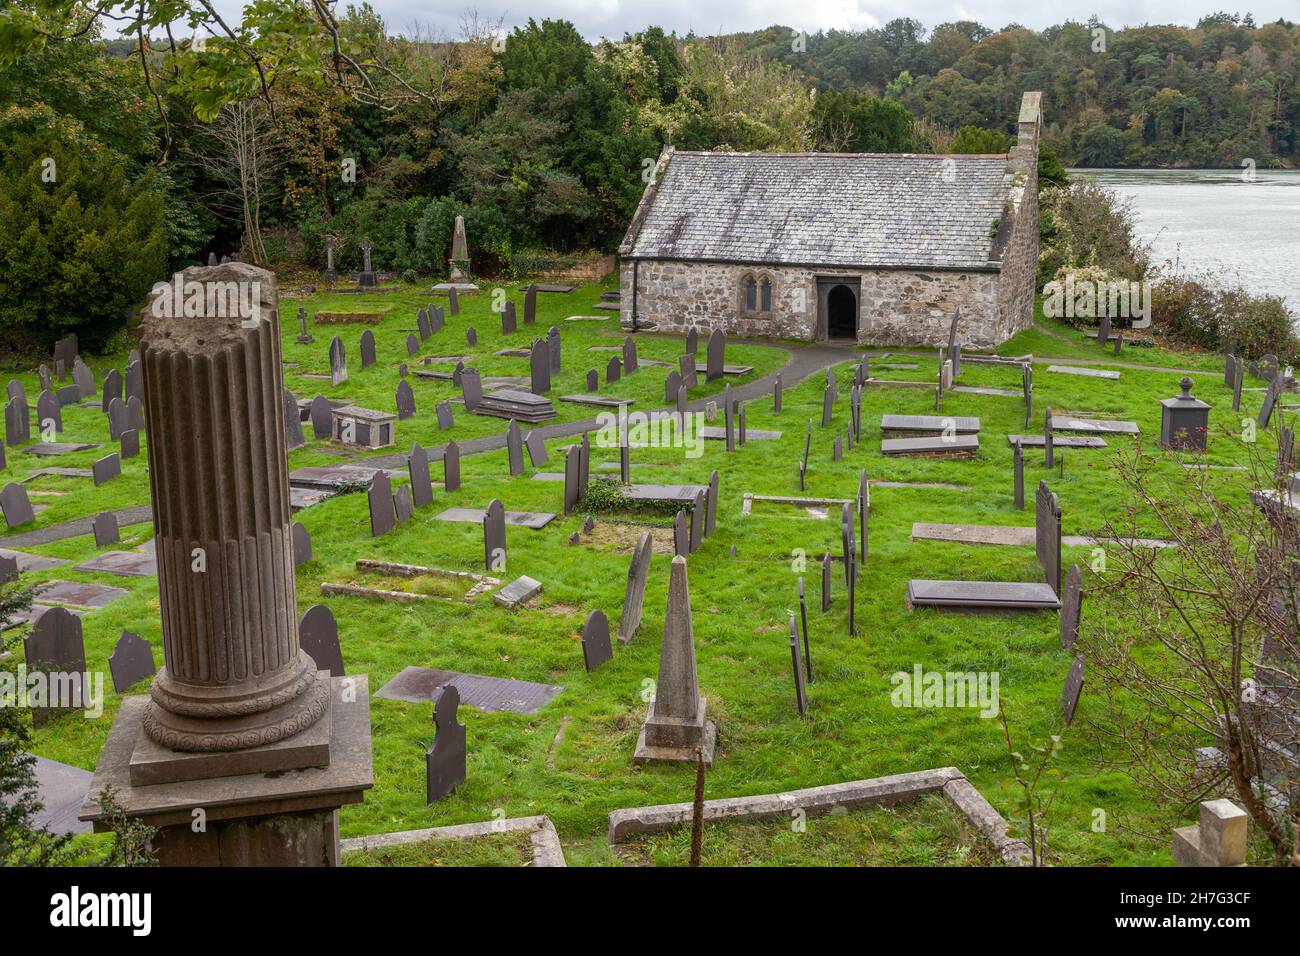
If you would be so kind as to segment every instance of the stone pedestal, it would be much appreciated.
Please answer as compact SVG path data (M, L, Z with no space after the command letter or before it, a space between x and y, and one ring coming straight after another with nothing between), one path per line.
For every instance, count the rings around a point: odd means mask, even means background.
M1211 406L1191 396L1192 382L1191 377L1184 376L1181 382L1181 394L1176 397L1162 400L1161 434L1160 443L1166 449L1184 451L1205 451L1207 447L1209 412Z
M1173 834L1172 850L1175 861L1179 866L1202 867L1232 867L1246 865L1248 814L1226 798L1203 802L1200 806L1200 824L1176 829Z

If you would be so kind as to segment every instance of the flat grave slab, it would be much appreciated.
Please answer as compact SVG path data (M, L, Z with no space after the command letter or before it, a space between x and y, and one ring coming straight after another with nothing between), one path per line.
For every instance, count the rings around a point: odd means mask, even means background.
M1116 380L1120 378L1120 372L1116 371L1096 369L1081 367L1052 365L1047 368L1047 372L1075 375L1103 379Z
M565 294L573 292L577 287L573 285L559 284L539 284L534 286L537 292L541 292Z
M45 457L56 457L101 447L97 444L91 443L66 443L54 442L52 443L37 443L24 449L25 453Z
M782 436L781 431L748 428L745 433L746 441L767 441L780 440ZM726 428L714 426L703 426L699 431L702 438L712 440L726 440Z
M1024 394L1022 390L1015 390L981 386L955 385L946 390L951 392L987 396L1022 398Z
M707 494L708 486L687 485L633 484L624 487L624 493L627 498L638 501L674 501L686 503L692 503L697 493L703 492Z
M513 608L525 603L538 595L542 589L542 584L529 576L521 576L503 587L493 595L493 601L502 607Z
M505 524L525 527L535 530L539 530L551 522L557 516L551 513L505 511ZM460 508L449 508L435 516L435 520L481 524L486 514L486 509Z
M559 397L560 401L589 406L615 408L634 404L636 400L600 396L596 395L568 395Z
M386 471L390 479L397 477L397 472L362 464L300 467L289 474L290 485L332 491L368 484L375 474L381 471Z
M485 712L534 713L564 689L563 686L460 673L429 668L411 666L406 668L375 693L376 697L422 703L436 701L443 687L450 684L455 686L460 695L462 706L471 706Z
M157 572L157 560L155 554L137 551L112 550L104 552L77 566L75 570L141 577L155 576Z
M93 478L93 470L89 468L49 467L44 467L30 471L27 479L22 483L26 483L41 477Z
M733 376L741 376L754 371L752 366L736 364L724 364L722 370L724 375ZM696 372L700 374L707 374L707 363L696 361Z
M321 489L304 488L291 485L289 491L290 505L293 512L301 511L336 495L337 491Z
M570 322L585 321L607 321L612 317L610 316L573 315L573 316L566 317L564 321Z
M1052 428L1056 444L1055 433L1062 432L1104 433L1127 434L1140 434L1140 428L1136 422L1130 421L1086 419L1088 418L1053 415L1052 420Z
M1050 585L1043 583L948 581L915 579L910 581L908 587L909 602L914 606L1020 609L1059 609L1060 602Z
M951 428L959 435L977 434L982 427L979 417L962 417L956 416L883 414L880 427L883 432L919 432L941 434Z
M18 550L0 548L0 557L16 560L19 571L38 571L50 569L67 563L65 559L54 558Z
M978 435L966 435L958 434L946 440L941 436L883 439L881 443L881 453L889 455L928 454L969 454L978 451L980 446Z
M8 618L1 629L10 630L26 624L33 624L44 614L52 609L53 605L34 603L29 610L15 613ZM87 609L71 607L66 609L78 617L82 617Z
M911 534L912 540L932 540L971 544L1030 546L1035 545L1035 527L1014 526L962 525L913 523ZM1077 547L1089 547L1099 543L1115 542L1134 547L1155 548L1176 547L1176 542L1144 538L1120 539L1082 535L1063 535L1061 541L1064 546Z
M57 835L70 835L90 832L93 824L77 820L81 806L87 795L93 774L89 771L36 755L34 769L39 799L44 806L34 817L35 826L45 828Z
M36 598L42 602L66 605L88 609L99 609L127 594L125 589L91 583L56 580L48 582L37 589Z
M1057 448L1083 448L1092 449L1108 447L1104 438L1090 435L1053 435L1053 445ZM1042 434L1034 435L1008 435L1008 444L1013 447L1018 441L1023 448L1040 447L1045 447L1045 439Z

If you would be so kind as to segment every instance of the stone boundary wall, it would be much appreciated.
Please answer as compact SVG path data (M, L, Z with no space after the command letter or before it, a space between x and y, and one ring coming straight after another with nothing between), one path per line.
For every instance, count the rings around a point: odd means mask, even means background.
M788 818L793 810L801 809L809 816L825 815L838 808L849 810L902 803L933 793L943 794L989 840L1003 861L1009 866L1026 866L1031 864L1029 849L1025 842L1008 837L1006 821L956 767L947 767L773 794L708 800L704 802L705 821ZM617 809L609 814L608 842L615 845L636 836L660 833L690 824L693 810L690 803Z
M442 827L393 832L342 840L340 846L342 852L359 851L370 851L387 847L420 843L433 839L462 841L522 831L529 831L533 852L533 867L567 867L557 832L547 816L533 816Z

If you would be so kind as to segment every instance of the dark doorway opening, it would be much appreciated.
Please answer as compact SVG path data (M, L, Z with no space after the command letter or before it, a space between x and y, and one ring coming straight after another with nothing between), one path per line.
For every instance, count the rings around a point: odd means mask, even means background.
M828 319L827 332L830 339L844 338L857 339L857 305L856 296L849 286L841 284L833 287L829 292L827 299L827 313Z

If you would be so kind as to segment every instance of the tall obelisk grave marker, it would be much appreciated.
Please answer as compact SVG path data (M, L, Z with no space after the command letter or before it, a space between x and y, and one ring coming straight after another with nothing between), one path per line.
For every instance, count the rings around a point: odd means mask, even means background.
M169 285L158 285L143 313L141 343L150 475L165 663L150 687L149 700L127 698L104 749L83 817L105 784L124 791L126 812L162 829L155 842L164 865L308 865L337 863L337 808L358 801L372 782L365 678L330 679L299 646L286 441L281 415L282 380L277 287L273 274L243 263L188 269ZM195 833L189 823L168 827L177 799L206 809L206 832Z

